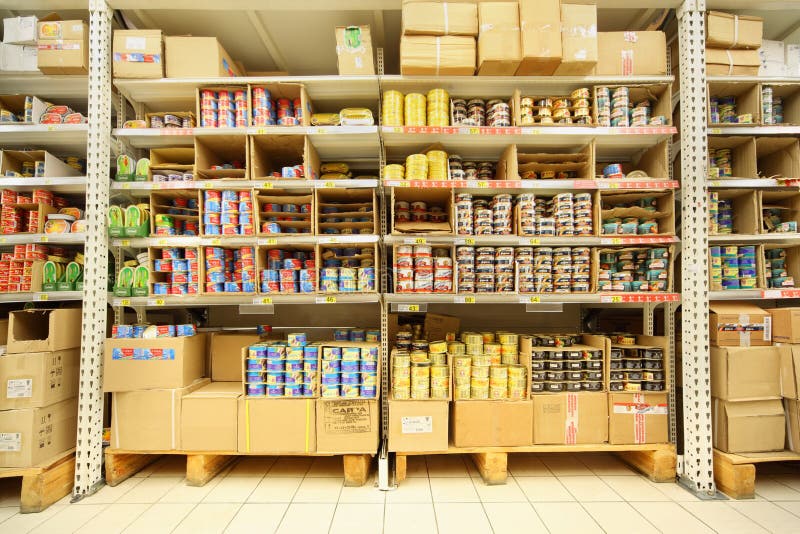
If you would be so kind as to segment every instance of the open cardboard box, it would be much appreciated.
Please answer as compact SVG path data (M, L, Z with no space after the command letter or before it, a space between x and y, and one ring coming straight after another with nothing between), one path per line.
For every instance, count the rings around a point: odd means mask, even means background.
M671 236L675 235L676 230L675 221L675 197L673 189L665 191L647 191L631 193L600 192L601 204L600 219L635 217L641 219L655 219L658 224L658 232L646 235ZM654 198L656 202L656 211L652 212L640 207L614 207L623 204L632 204L647 198ZM601 228L600 235L612 235L603 233Z
M630 349L651 349L656 348L662 350L662 366L664 375L665 391L669 391L671 387L670 375L671 373L671 358L669 342L668 338L663 336L656 336L636 335L636 342L633 344L616 344L610 343L610 348L617 348L625 350ZM610 383L610 349L609 351L609 358L605 360L608 380Z
M176 171L182 173L190 172L194 174L195 168L195 151L194 147L176 147L174 148L156 148L150 149L149 157L150 161L150 167L148 173L148 181L153 181L153 174L161 174L154 171Z
M591 195L592 199L592 231L591 236L599 236L601 229L601 218L599 206L601 205L600 196L600 189L593 192L584 192ZM531 229L526 230L522 228L521 219L521 211L519 203L515 203L513 210L513 214L514 234L521 236L529 236L535 239L535 234L530 233ZM546 198L548 201L556 195L545 194L541 195L537 194L535 198Z
M148 283L149 289L149 295L158 297L162 297L166 295L157 295L154 290L154 283L163 282L169 283L171 272L156 271L155 268L154 260L162 258L162 250L167 247L148 248L148 253L150 260L148 265L150 274ZM204 263L204 258L201 254L202 250L200 247L178 247L182 250L192 249L196 251L196 256L198 259L198 271L191 273L197 277L198 292L200 291L200 287L203 283L204 279L200 278L201 274L200 265ZM168 295L174 297L179 295Z
M273 173L281 174L282 167L288 166L303 165L305 174L302 179L311 180L320 178L320 159L309 139L305 136L276 134L278 135L259 135L249 137L250 155L249 169L252 180L263 180L267 182L274 180L288 179L273 176Z
M238 127L249 126L250 122L252 99L247 85L229 84L221 85L201 87L196 88L195 93L195 116L201 119L196 125L202 128L209 127L202 124L202 119L201 103L202 99L201 95L203 91L212 91L216 92L225 91L233 92L242 91L245 93L246 105L246 124ZM229 126L220 124L217 128L228 128ZM233 101L230 105L233 106Z
M190 111L169 111L165 112L150 112L145 114L145 120L148 128L155 128L152 124L152 119L155 117L160 117L163 122L164 115L172 115L181 119L181 120L188 119L191 121L191 127L197 127L198 125L195 113ZM166 129L171 129L174 127L170 127Z
M201 230L202 222L200 216L200 202L201 192L195 190L163 191L151 192L150 199L150 235L154 237L164 238L168 239L173 236L157 235L155 221L156 215L163 214L168 214L177 221L192 221L198 224L198 230ZM193 199L197 201L198 207L194 209L186 208L178 208L182 211L192 215L184 214L169 214L169 210L175 207L171 205L175 198Z
M654 146L631 153L627 161L620 161L618 154L610 158L604 155L605 150L601 147L596 147L595 177L599 178L603 178L603 170L608 164L608 160L610 159L621 164L623 172L626 176L631 172L635 170L639 170L644 172L648 178L642 179L669 180L669 141L662 141ZM634 177L629 179L636 180ZM601 159L605 161L597 161Z
M675 247L672 245L663 245L655 247L649 247L645 246L639 247L634 246L628 247L606 248L592 248L592 282L591 291L608 292L611 291L601 290L599 284L599 273L600 257L603 253L610 252L620 252L629 250L636 251L647 250L653 248L666 248L668 251L668 259L666 259L667 281L665 292L672 292L674 287L674 275ZM642 292L645 293L662 293L660 292Z
M294 189L290 190L268 189L267 190L257 191L254 200L256 234L269 236L286 235L296 235L285 230L290 229L297 229L297 233L316 234L315 219L316 208L313 189ZM299 212L294 213L278 212L266 210L268 204L278 204L283 205L287 204L300 205L307 204L311 206L310 212L304 213ZM281 232L266 232L264 228L268 218L290 216L294 220L280 220L276 223L281 227Z
M379 279L378 270L375 266L379 265L379 248L377 243L363 243L351 245L352 248L357 248L359 252L357 255L344 257L335 255L336 249L351 248L346 245L338 244L318 244L316 250L316 254L320 268L318 272L319 284L319 292L330 294L344 293L348 294L353 293L374 293L379 291ZM323 266L323 262L328 252L332 253L329 259L337 259L341 260L345 259L356 260L373 260L373 264L369 267L374 268L375 276L375 282L372 289L360 291L359 290L346 292L338 291L325 291L321 283L321 274ZM365 249L372 251L372 255L362 254ZM358 282L358 274L355 281Z
M62 161L48 152L41 150L22 151L8 150L0 150L0 183L2 183L2 178L6 176L6 172L11 171L22 174L22 166L23 162L31 162L44 161L44 173L35 177L62 177L81 176L80 172Z
M725 82L710 82L708 86L709 107L708 112L708 123L714 127L741 126L736 123L712 123L710 112L710 97L723 97L734 96L736 100L735 112L737 115L750 114L752 115L754 125L760 124L761 120L761 101L759 85L755 83Z
M528 390L531 391L531 385L534 373L547 371L533 369L533 363L532 354L534 351L539 352L561 352L567 350L571 350L602 351L602 365L603 377L602 379L603 387L602 391L606 391L608 387L608 363L610 356L610 339L604 336L588 334L581 334L581 343L570 347L551 347L533 346L532 337L528 335L520 335L519 354L520 362L527 366L528 380ZM556 393L536 392L532 397L541 394L547 394L552 395Z
M733 213L733 234L737 234L752 235L760 233L761 220L759 207L759 194L758 190L736 189L715 190L720 200L727 200L732 203ZM711 235L726 235L724 234L716 233Z
M629 101L631 105L644 101L650 101L651 107L650 117L662 116L666 118L666 125L669 126L673 125L672 118L672 85L666 84L634 85L606 85L612 94L617 87L627 87L629 94ZM595 86L594 90L593 113L593 122L597 125L597 90L599 86Z
M573 100L569 94L532 94L526 91L524 95L521 90L515 89L510 103L513 125L515 126L530 127L534 126L539 127L557 127L559 128L582 127L586 125L574 123L570 124L559 124L555 123L547 124L542 124L539 120L538 111L540 107L535 105L532 107L535 122L523 122L521 115L521 100L523 97L532 98L535 104L537 100L548 98L552 100L563 99ZM574 110L577 108L574 106L569 108L572 117L575 117ZM590 110L594 105L590 98ZM556 62L560 62L559 58Z
M199 209L200 231L200 235L213 237L221 239L223 243L226 238L233 237L254 236L256 229L256 217L255 213L251 213L250 222L248 226L252 228L252 232L248 234L226 234L222 235L206 234L205 232L206 226L203 222L206 208L205 204L206 202L204 193L200 191L198 205ZM237 189L236 193L249 193L251 200L253 191L250 189ZM232 220L238 220L238 214L237 218ZM256 209L254 205L252 209Z
M82 314L81 307L75 308L45 309L33 309L14 311L10 312L8 329L7 352L11 354L34 352L48 352L79 347L81 343L81 326Z
M773 104L775 101L776 97L781 97L783 102L783 122L779 125L796 125L800 124L800 86L793 84L762 84L759 93L760 98L763 94L762 91L764 87L771 87L773 92ZM764 117L762 115L762 125Z
M258 246L256 250L256 267L258 279L258 290L260 294L271 295L282 293L288 294L291 292L275 291L265 293L262 289L262 285L264 281L262 275L263 271L269 269L268 254L270 250L280 250L288 252L301 251L308 253L309 257L313 252L315 256L314 270L316 275L315 289L314 293L316 293L319 287L319 270L320 262L316 254L315 246L310 244L306 245L282 245L274 245Z
M336 229L340 235L346 230L351 230L353 234L379 234L378 219L378 203L374 189L341 189L325 188L316 190L316 230L320 235L327 234L326 230ZM365 222L329 222L333 219L342 219L345 218L367 218L372 220ZM336 208L338 212L328 214L324 213L326 208Z
M755 245L756 261L756 285L755 289L766 289L766 284L764 272L764 258L763 245L757 244ZM723 287L714 284L710 277L711 277L711 273L709 269L709 289L713 291L719 291L724 290ZM714 246L718 246L722 248L729 246L744 246L740 243L732 243L728 242L716 243L715 241ZM709 249L709 263L711 257Z
M206 274L205 251L208 247L200 247L198 258L199 277L198 288L198 293L208 297L223 296L245 296L258 294L258 269L254 259L253 273L254 275L253 284L256 286L254 291L250 292L243 291L237 292L218 292L220 293L208 292L206 289ZM223 241L221 248L236 250L240 250L245 247L230 245L226 246ZM252 248L255 256L255 251L258 247L252 246L245 248Z
M225 135L215 136L195 137L195 179L230 179L245 180L249 179L248 166L249 157L247 137L243 135ZM212 167L232 163L237 161L244 167L240 169L223 169L213 170Z
M800 178L800 143L796 138L782 137L761 137L756 139L757 159L757 166L759 177L766 178L784 178L795 179Z
M522 179L522 175L527 171L533 171L539 173L544 170L557 171L573 171L578 175L573 179L594 179L594 144L591 143L581 148L550 149L544 153L521 153L517 145L511 145L505 149L497 164L496 173L496 179L514 181Z
M754 179L758 178L756 147L755 138L751 137L730 137L708 136L708 143L709 149L731 149L732 176L730 178L718 176L719 177L710 176L711 180L718 179L734 179L738 178L745 179Z
M448 294L455 293L457 288L457 273L458 273L455 255L455 247L446 245L437 246L431 247L434 249L447 249L453 261L453 287L452 291L414 291L413 280L411 283L411 289L400 289L400 281L397 276L398 268L397 264L398 250L402 247L412 247L415 245L394 245L392 249L392 261L394 276L394 293L417 293L421 294L440 293L446 293ZM435 279L434 281L434 288L435 286Z
M298 124L300 126L310 126L310 118L313 112L313 107L303 84L287 82L271 82L273 83L253 84L248 86L248 102L252 104L252 94L254 88L263 88L268 91L272 100L284 98L294 101L300 99L302 111L302 117ZM259 126L255 122L251 108L248 126Z
M758 233L772 233L765 223L764 216L765 210L770 209L780 209L781 222L796 222L800 229L800 192L794 191L775 191L761 190L757 191L758 197L758 220L762 222Z
M771 289L789 289L800 288L800 245L786 246L788 245L776 245L766 244L761 246L764 256L763 266L764 272L764 287ZM785 287L771 287L770 283L771 265L770 261L767 257L768 250L783 249L785 252L785 260L784 264L788 277L792 277L794 283Z
M29 110L25 108L26 95L0 95L0 110L7 110L11 112L16 116L25 119L21 122L17 122L5 123L11 125L34 124L38 124L42 115L50 104L34 96L32 98L32 106Z
M43 233L48 214L54 214L58 212L58 209L49 205L40 203L36 204L15 204L17 203L5 205L20 211L25 212L38 211L37 227L30 232L18 232L21 233ZM27 214L22 217L23 225L27 222L28 219ZM24 226L19 227L24 229Z
M442 189L392 188L391 202L392 206L392 235L416 234L435 235L454 235L455 219L453 208L453 191L449 189ZM419 201L425 201L429 209L433 206L438 206L443 208L447 218L447 222L412 222L396 222L396 201L414 202Z

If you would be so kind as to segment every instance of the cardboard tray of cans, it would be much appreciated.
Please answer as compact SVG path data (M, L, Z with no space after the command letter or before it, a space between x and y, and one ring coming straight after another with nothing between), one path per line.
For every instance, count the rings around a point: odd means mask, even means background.
M173 147L171 148L156 148L150 149L149 156L150 163L148 171L148 181L160 182L175 181L192 181L195 177L195 151L194 147Z
M257 85L226 85L198 88L196 100L196 116L200 118L199 127L218 128L242 128L252 126L310 126L311 104L303 84L277 82Z
M671 87L668 83L647 85L613 86L595 86L594 91L594 121L597 126L604 127L632 127L665 126L672 125L672 104Z
M514 125L523 127L528 126L591 126L593 122L592 103L592 91L588 88L579 88L566 95L533 96L523 95L520 90L515 90L513 98L513 105Z
M520 153L516 145L511 145L505 149L497 163L496 180L505 180L516 181L524 179L581 179L590 180L594 179L595 157L595 150L594 141L570 153L538 153L534 154Z
M675 204L674 191L653 191L629 193L620 193L600 192L601 208L601 228L600 234L604 236L627 235L670 236L675 235Z
M316 193L316 231L321 235L375 235L379 233L378 222L378 206L376 194L374 189L319 189Z
M598 292L669 292L673 291L674 269L674 247L670 245L658 247L597 248L593 249L592 262L596 267L594 286Z
M450 246L433 246L425 244L419 245L394 245L393 253L394 293L452 293L454 286L454 248Z
M256 234L260 236L282 236L294 234L316 234L315 214L315 197L312 190L288 190L268 189L257 192L255 198Z
M607 337L584 334L580 335L547 335L521 336L520 352L526 359L531 368L531 383L530 390L532 394L590 391L597 392L607 390L607 360L610 349L610 341Z
M375 293L378 289L376 274L376 266L378 262L379 246L375 244L356 244L350 245L332 244L318 245L316 250L319 264L319 292L325 294L350 293Z
M200 267L200 247L161 247L147 249L150 262L149 294L155 296L178 296L186 294L195 294L199 293L200 278L201 274Z
M201 232L200 195L198 191L159 191L150 193L150 235L156 237L185 236L199 236Z
M321 165L319 155L307 136L289 135L278 134L249 136L249 158L248 162L249 174L252 180L293 179L302 179L311 180L320 178L320 169Z
M600 191L590 192L562 193L550 195L527 193L516 195L514 208L515 234L522 236L553 237L558 236L596 236L600 227L600 214L596 206L600 206Z
M398 349L392 349L390 356L391 384L391 399L398 401L410 400L433 401L448 401L452 399L452 356L447 353L447 343L442 341L424 343L425 349L419 344L417 349L409 351ZM404 331L400 334L410 334Z
M433 235L452 235L454 230L453 205L453 190L402 188L393 188L391 193L392 217L392 235L418 234Z
M146 113L145 118L147 127L159 129L164 128L168 129L175 128L194 128L197 124L196 117L194 112L181 112L172 111L168 112L158 112Z
M527 399L530 388L530 360L521 358L520 343L521 336L508 332L486 333L462 332L458 341L446 343L451 359L453 400L458 401L486 400L501 401L518 401Z
M764 245L741 245L721 244L709 247L709 289L713 291L748 289L766 289Z
M317 252L314 245L276 245L258 246L256 253L256 265L259 278L259 292L263 295L292 294L313 294L318 291L317 276L318 271Z
M608 389L612 392L655 392L668 391L670 386L670 360L669 347L666 337L635 335L611 335L611 341L608 361Z

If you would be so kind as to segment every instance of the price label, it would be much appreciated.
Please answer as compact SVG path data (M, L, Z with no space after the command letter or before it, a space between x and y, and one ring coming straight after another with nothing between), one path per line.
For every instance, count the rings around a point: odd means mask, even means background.
M474 296L455 296L454 299L454 303L467 304L475 304L476 300Z
M260 305L272 305L274 300L270 297L261 297L263 298L258 298L254 299L253 304Z
M324 237L320 238L320 243L338 243L339 239L335 237Z
M211 245L216 246L220 246L222 243L221 239L219 238L215 238L211 239Z
M709 131L710 134L720 134L722 133L722 129L720 128L710 128Z
M123 189L131 189L131 184L126 182L124 184L123 182L121 186L122 188Z
M395 186L398 187L409 187L412 185L407 181L398 181L400 182L396 182Z
M332 181L326 181L328 182L324 182L323 187L326 188L334 188L336 187L336 183Z
M165 305L165 301L162 297L157 299L149 299L148 301L148 305L151 306L163 306Z
M318 297L314 300L318 304L335 304L337 301L337 297L332 295L328 295L330 296Z
M709 181L709 186L712 187L721 187L722 185L721 181L719 180L713 180Z
M471 135L479 135L481 132L480 128L474 127L470 127L468 133Z
M618 295L608 295L606 296L602 296L601 298L601 302L606 303L622 303L623 301L623 297Z
M317 128L316 131L317 134L324 134L329 133L327 129L323 128Z
M1 239L0 237L0 243L5 243L7 242L7 238L6 237L2 237Z
M55 127L57 126L51 125L47 127L47 131L55 131L59 128Z
M427 242L426 238L422 237L417 237L419 238L408 238L404 239L404 244L415 244L419 245L426 244Z
M202 183L203 188L207 189L211 189L213 186L212 182L208 181L206 181Z
M525 135L537 135L541 133L542 132L538 129L534 128L521 128L521 133Z
M532 238L528 240L528 244L531 245L540 245L541 243L541 239L539 238Z
M160 182L156 182L152 184L152 189L159 190L160 190L164 188L162 183Z
M157 240L157 245L161 246L165 246L168 244L168 240L163 238Z
M272 189L274 186L272 182L263 182L261 187L263 188L261 189Z
M48 301L49 299L49 294L47 293L39 293L35 294L35 300L40 301Z
M398 307L398 311L401 312L417 312L421 311L419 305L415 304L411 304L407 305L399 305Z
M125 247L127 247L131 245L131 244L130 240L126 239L120 241L120 246Z
M255 132L256 135L264 135L268 133L268 130L265 128L257 128Z
M277 245L278 243L278 242L277 238L269 238L265 240L265 244L268 245Z
M39 242L44 243L49 241L49 237L47 236L42 236L39 238Z
M479 188L487 188L489 187L489 183L485 181L478 181L476 185L478 189Z
M541 297L539 296L530 296L528 302L531 303L536 304L541 303Z
M473 238L465 238L464 240L464 244L468 246L474 246L475 244L475 239Z
M130 306L131 304L131 303L130 299L120 299L118 305L121 306Z

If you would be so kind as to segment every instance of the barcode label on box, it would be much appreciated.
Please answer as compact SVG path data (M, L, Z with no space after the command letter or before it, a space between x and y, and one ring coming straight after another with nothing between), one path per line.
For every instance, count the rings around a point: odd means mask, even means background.
M0 433L0 451L7 452L21 451L21 433Z
M32 397L32 379L12 379L7 381L7 398L28 398Z
M401 417L402 434L412 434L433 433L432 416L414 416L412 417Z

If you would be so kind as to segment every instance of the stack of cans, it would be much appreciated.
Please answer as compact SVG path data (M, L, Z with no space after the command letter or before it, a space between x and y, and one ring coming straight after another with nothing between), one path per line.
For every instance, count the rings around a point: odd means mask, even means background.
M344 248L329 247L322 250L322 267L320 273L320 290L327 293L375 292L375 284L374 251L371 247L359 249L354 247Z
M532 350L530 354L531 364L531 393L550 393L592 391L603 391L603 350L594 347L577 345L562 347L539 346L534 337Z
M467 193L457 193L455 200L456 226L456 233L459 235L473 235L474 231L473 216L474 216L473 203L473 198L471 194Z
M383 92L382 105L382 126L403 126L404 122L404 99L403 94L395 90L388 90Z
M597 125L603 127L607 127L611 126L611 95L609 87L596 87L596 103Z
M320 362L321 378L321 384L320 393L322 398L334 398L338 397L351 398L375 398L377 394L377 379L378 349L377 345L368 347L338 346L331 346L326 343L322 343L322 358Z
M798 224L796 220L792 219L788 220L784 220L787 216L792 218L792 213L790 210L779 208L763 208L762 211L763 211L762 215L765 229L771 233L797 233L798 229Z
M405 126L426 126L427 119L426 104L426 99L425 95L418 93L410 93L405 95L404 108Z
M781 248L769 249L765 251L765 274L768 287L780 289L791 288L795 288L795 282L793 277L789 276L786 264L787 260L787 254L785 249Z
M410 180L424 180L428 179L428 157L424 154L411 154L406 158L405 169L405 179Z
M245 128L248 124L248 110L247 93L246 89L236 90L224 90L216 91L204 88L200 93L200 126L210 128Z
M432 126L445 127L450 125L450 115L449 94L443 89L431 89L427 94L426 110L427 118L427 125Z
M366 330L359 328L338 328L334 330L334 341L369 342L376 343L380 341L380 330Z
M218 247L204 247L206 277L205 275L205 293L256 293L256 272L254 247L244 247L233 249Z
M612 339L612 345L609 363L609 391L617 392L663 391L665 387L665 377L663 349L657 347L639 348L627 347L623 345L614 345Z
M652 217L623 216L603 219L601 230L602 235L646 235L659 233L658 221ZM653 197L644 197L629 201L618 201L612 196L604 198L603 210L632 210L626 213L639 214L643 211L653 214L657 214L657 199Z
M153 283L153 295L171 295L175 296L198 293L199 272L198 249L194 248L165 248L160 250L160 258L152 258L152 269L154 273L164 273L164 278L156 276L166 281L157 281ZM158 256L158 249L153 250Z
M524 235L555 236L584 236L593 234L592 206L592 195L588 193L563 193L550 197L541 197L531 193L518 195L517 200L519 211L519 234Z
M196 198L177 197L169 200L170 207L167 210L167 214L156 214L154 219L155 225L155 234L158 236L199 236L198 203ZM181 216L177 219L175 216Z
M463 246L456 249L456 258L458 270L457 276L459 293L510 293L515 291L515 274L514 247L476 247Z
M450 369L447 363L447 344L443 341L436 341L428 343L426 348L422 348L422 342L416 342L416 350L398 349L393 351L391 356L392 364L392 387L393 397L398 400L413 399L433 399L448 400L450 395Z
M264 202L261 206L260 221L261 229L261 233L266 234L301 233L311 233L311 215L312 207L311 203L294 204L290 203Z
M493 180L495 177L495 166L493 162L485 162L463 161L461 157L457 155L451 155L449 159L450 174L453 180Z
M720 199L717 191L709 191L708 195L709 223L709 231L710 235L733 234L733 205L731 199Z
M709 148L709 177L714 178L729 177L733 176L732 165L732 153L730 149L713 149Z
M203 235L254 235L252 191L248 190L237 191L231 190L205 190L203 198L204 202L203 209Z
M464 332L461 336L461 341L448 343L448 353L453 363L454 400L473 399L486 399L501 400L505 399L520 400L526 398L526 367L519 364L518 345L518 335L505 332L481 332Z
M245 364L246 368L245 375L247 396L290 397L315 397L318 391L317 380L319 364L319 346L310 345L303 339L298 338L288 342L260 343L249 347Z
M589 247L576 247L571 249L567 247L552 248L548 247L519 247L516 252L517 267L519 274L519 293L588 293L590 288L590 271L591 259Z
M669 248L628 248L617 250L601 250L599 254L598 281L597 290L603 292L665 292L669 286Z
M508 127L511 125L510 106L505 102L496 99L494 100L489 100L487 103L486 125L492 127Z
M451 100L451 121L453 126L477 126L470 123L472 122L468 115L467 101L459 98L455 98Z
M446 152L439 150L430 150L426 153L427 163L427 178L430 180L442 181L450 179L449 178L448 156Z
M316 264L314 251L270 249L266 251L266 268L261 270L261 293L267 294L276 293L284 293L288 294L297 293L307 294L316 292L317 288Z
M449 249L443 248L432 249L429 245L400 245L395 248L395 291L399 293L451 293L453 289L453 262Z
M274 103L271 99L271 94L267 89L255 86L252 90L252 121L253 126L269 126L277 124L277 115Z
M762 86L761 96L762 112L762 122L766 125L776 124L775 118L773 114L773 87L764 85L766 86Z

